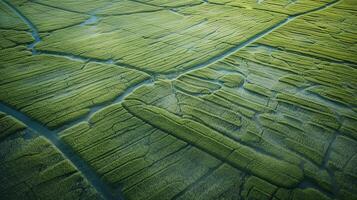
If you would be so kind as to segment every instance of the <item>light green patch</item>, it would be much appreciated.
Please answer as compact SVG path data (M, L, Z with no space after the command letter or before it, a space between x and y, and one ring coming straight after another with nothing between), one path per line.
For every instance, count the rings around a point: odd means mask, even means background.
M1 80L0 90L2 91L0 95L0 100L9 104L50 127L54 128L76 119L88 113L93 106L112 101L117 97L124 93L127 89L140 83L149 78L146 74L140 72L135 70L126 69L122 67L108 64L90 63L85 63L77 61L73 61L66 58L43 55L39 55L17 60L5 61L1 60L0 63L4 66L0 72L5 79ZM10 55L23 54L20 51ZM23 63L27 63L25 71Z
M354 0L345 0L331 4L331 0L322 1L304 0L267 0L217 1L182 0L92 1L17 0L0 3L0 102L5 111L12 108L42 124L34 124L26 118L26 124L32 124L34 129L59 128L46 134L65 143L77 155L96 172L116 198L119 192L127 199L330 199L356 199L356 138L357 110L356 105L357 77L355 53L356 29L354 23L357 10ZM0 111L0 174L4 177L0 192L7 199L54 199L62 197L66 199L100 198L79 172L48 140L32 134L22 123Z
M194 6L180 7L175 11L168 9L163 9L156 12L147 12L153 9L145 3L144 8L147 9L133 14L102 17L99 17L99 21L95 24L87 26L75 26L54 32L35 47L40 50L64 52L107 60L110 59L137 67L137 68L154 73L173 73L188 69L205 62L214 56L218 56L238 44L269 28L284 18L284 15L224 6L220 6L212 4L202 4ZM151 1L150 5L155 3Z

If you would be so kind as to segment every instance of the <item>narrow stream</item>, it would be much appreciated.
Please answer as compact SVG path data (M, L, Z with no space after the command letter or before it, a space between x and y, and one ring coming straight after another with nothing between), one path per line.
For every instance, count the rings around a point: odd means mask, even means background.
M124 199L120 191L118 191L118 196L113 194L109 187L105 184L92 168L81 158L66 144L60 139L58 133L64 129L89 119L92 114L112 104L121 102L126 97L131 94L132 91L144 85L152 84L154 80L150 79L129 88L122 94L113 101L92 107L90 113L77 120L70 123L57 130L51 130L40 123L34 120L22 113L14 109L7 105L0 103L0 111L12 116L25 124L32 130L47 138L49 140L63 153L88 180L98 192L100 194L106 199ZM204 62L182 71L175 73L164 75L161 77L171 80L175 79L180 76L205 67L221 60L235 53L241 49L253 43L300 16L325 9L338 3L341 0L336 0L318 8L308 11L289 16L285 19L263 31L251 37L245 41L229 49L222 54L215 56ZM79 60L85 62L92 62L116 64L114 60L103 60L78 56L66 53L54 52L46 52L36 51L35 47L41 40L37 27L13 5L7 1L3 0L2 3L19 16L29 27L34 40L28 47L34 55L39 54L43 54L63 57L69 59ZM94 14L90 18L80 25L84 25L96 23L98 19ZM123 64L123 67L125 67L143 71L132 66ZM147 72L147 73L153 77L152 72ZM118 66L122 66L120 63Z

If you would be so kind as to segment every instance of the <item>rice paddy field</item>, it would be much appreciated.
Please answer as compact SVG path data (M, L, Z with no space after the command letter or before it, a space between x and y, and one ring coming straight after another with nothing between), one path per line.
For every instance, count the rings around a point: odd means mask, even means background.
M357 200L357 0L79 0L0 0L0 200L48 199L165 200Z

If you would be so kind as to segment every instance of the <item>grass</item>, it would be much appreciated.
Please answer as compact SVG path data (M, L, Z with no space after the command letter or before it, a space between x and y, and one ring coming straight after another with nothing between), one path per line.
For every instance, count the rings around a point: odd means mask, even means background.
M245 1L192 0L168 1L91 1L81 2L69 0L59 2L53 0L17 1L0 2L0 108L12 108L19 112L0 112L0 174L4 183L0 190L0 196L9 199L98 199L109 196L119 199L120 194L126 199L345 199L356 199L356 142L357 121L356 94L357 89L355 16L356 8L352 1L344 0L327 7L333 1ZM88 165L88 170L93 170L98 182L109 189L108 195L98 187L81 165ZM60 145L70 147L61 153ZM71 157L79 157L80 165Z

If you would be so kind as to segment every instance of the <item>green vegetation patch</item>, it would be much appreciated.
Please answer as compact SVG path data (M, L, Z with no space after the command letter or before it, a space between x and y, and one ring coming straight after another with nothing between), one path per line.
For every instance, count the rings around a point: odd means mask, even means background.
M0 81L1 87L0 100L16 108L52 128L54 128L76 119L90 112L90 108L103 103L112 101L121 95L129 88L139 84L149 78L149 76L141 72L110 64L92 63L87 63L80 61L71 60L67 58L43 55L38 55L15 60L0 60L2 67L0 72L4 78ZM13 55L21 55L23 51L9 52Z
M48 140L41 136L36 135L23 124L12 117L0 112L0 170L0 176L3 183L0 190L0 196L4 199L103 199L75 167L66 159L58 149L51 144Z

